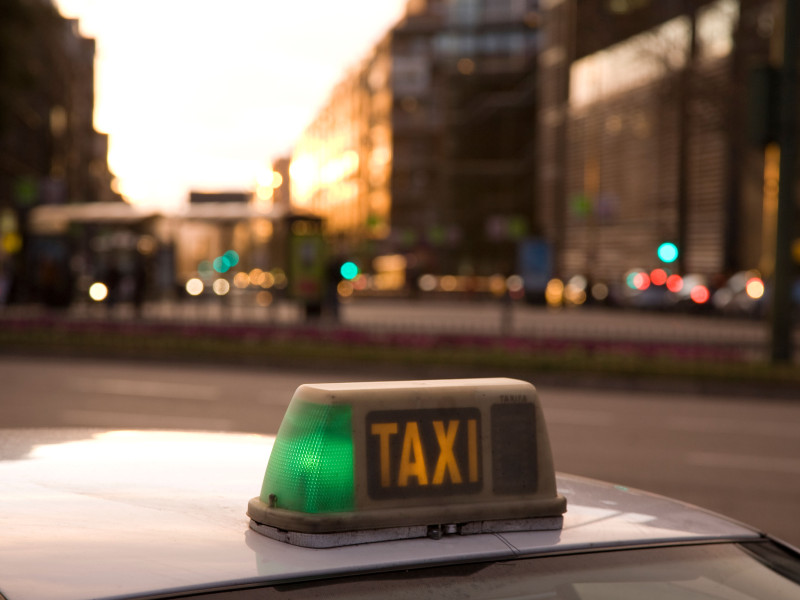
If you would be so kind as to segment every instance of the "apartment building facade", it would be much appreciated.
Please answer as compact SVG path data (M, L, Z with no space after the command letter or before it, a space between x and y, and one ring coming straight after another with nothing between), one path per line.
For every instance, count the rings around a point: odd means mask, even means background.
M774 168L774 150L750 139L748 121L752 116L750 78L755 68L769 64L779 23L778 3L758 0L705 0L604 2L599 0L559 1L548 2L542 15L548 24L539 61L538 134L540 163L536 210L546 239L555 247L556 273L566 278L579 273L592 280L621 281L628 269L664 267L656 252L664 241L676 244L680 257L670 268L682 273L699 273L719 280L739 270L760 268L767 276L771 267L770 254L772 195L765 193L765 169Z
M9 0L3 4L0 22L0 55L7 59L0 68L0 239L0 303L15 301L41 301L58 304L69 301L69 261L71 250L55 240L35 240L29 228L28 215L37 205L82 202L121 201L121 197L112 191L112 177L107 164L108 138L93 127L95 42L80 35L77 21L61 17L50 0Z
M309 209L326 218L329 234L339 241L340 251L369 257L399 253L407 256L419 269L442 273L488 274L514 271L517 241L533 231L535 63L538 21L533 0L410 1L404 17L332 93L327 104L299 139L292 158L292 202L297 209Z

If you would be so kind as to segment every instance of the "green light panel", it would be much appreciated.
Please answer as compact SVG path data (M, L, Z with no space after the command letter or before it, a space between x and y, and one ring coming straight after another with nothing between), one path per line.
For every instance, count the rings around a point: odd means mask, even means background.
M266 471L260 497L263 502L269 504L269 494L275 494L277 508L310 513L353 511L355 505L353 451L350 406L323 405L294 400L291 404L279 429Z

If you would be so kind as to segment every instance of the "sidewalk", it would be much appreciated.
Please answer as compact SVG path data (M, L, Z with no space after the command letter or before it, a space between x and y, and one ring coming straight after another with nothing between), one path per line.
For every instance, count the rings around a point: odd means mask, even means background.
M317 319L306 319L302 305L285 299L262 308L242 297L234 298L147 302L138 312L131 303L112 306L85 303L75 304L65 310L49 310L40 305L0 307L0 322L60 322L85 325L103 323L206 327L211 328L246 326L253 329L292 328L331 330L352 330L379 335L416 334L464 337L506 338L523 341L557 341L594 346L607 344L670 345L720 352L724 358L734 354L747 361L765 360L768 355L768 324L762 321L727 318L714 315L650 312L593 307L555 309L518 302L378 299L360 298L341 304L336 318L324 313ZM795 330L795 347L800 349L800 326Z
M300 304L282 299L266 307L258 306L244 297L234 298L148 302L138 314L131 303L111 307L100 304L75 304L65 311L49 311L40 306L16 306L0 308L0 318L11 319L48 317L85 322L112 321L116 322L185 323L219 326L245 324L255 326L320 326L330 328L352 328L384 332L413 332L463 335L508 336L537 339L545 338L604 341L666 342L688 344L728 344L747 347L754 353L761 352L768 342L768 324L762 321L727 318L711 315L639 311L594 307L552 309L548 307L488 300L467 301L358 298L340 305L338 319L324 315L316 321L306 321ZM800 344L800 326L795 335Z
M758 391L769 387L800 400L800 369L795 365L769 365L766 360L766 324L708 316L645 313L589 308L554 311L543 307L495 302L412 301L361 299L342 305L338 322L325 317L306 322L299 306L286 302L264 308L217 302L146 304L138 317L133 306L82 305L58 313L38 307L13 307L0 312L0 353L33 353L63 356L84 355L130 359L181 360L319 367L341 364L424 370L455 368L469 374L534 373L572 383L578 378L596 385L650 386L725 387L733 392L743 387Z

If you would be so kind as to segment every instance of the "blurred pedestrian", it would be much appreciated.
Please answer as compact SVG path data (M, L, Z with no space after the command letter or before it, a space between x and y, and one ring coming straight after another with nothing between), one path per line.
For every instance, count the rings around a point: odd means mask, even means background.
M147 275L145 262L145 258L141 255L137 255L134 263L133 284L133 288L132 292L134 308L136 317L141 317L147 292Z
M106 301L107 305L111 310L120 300L121 292L122 274L116 261L117 260L112 260L106 271L104 278L108 292Z
M338 322L339 318L339 304L338 285L341 279L340 268L342 261L336 259L327 261L324 278L324 299L325 313L333 322Z

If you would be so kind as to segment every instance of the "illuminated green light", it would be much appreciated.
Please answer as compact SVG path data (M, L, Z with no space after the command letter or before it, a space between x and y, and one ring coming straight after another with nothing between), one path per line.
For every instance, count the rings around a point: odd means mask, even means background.
M213 263L213 267L216 272L220 273L224 273L228 271L231 267L231 265L225 256L221 256L214 259Z
M278 432L266 471L260 496L262 502L270 505L270 495L274 495L277 508L309 513L319 513L352 511L355 505L353 449L350 406L325 405L293 400L289 407Z
M678 247L674 243L666 242L661 244L658 248L657 253L658 257L662 262L667 263L671 263L678 259L679 253Z
M197 268L198 272L201 277L210 277L213 273L213 267L211 261L204 260L199 263Z
M639 288L637 278L641 276L641 271L635 270L630 272L626 276L626 283L628 287L635 290Z
M222 258L228 263L229 267L236 266L239 262L240 258L238 253L233 250L229 250L224 253Z
M357 276L359 271L358 266L354 263L349 261L342 264L340 268L340 273L343 278L347 280L352 280Z

